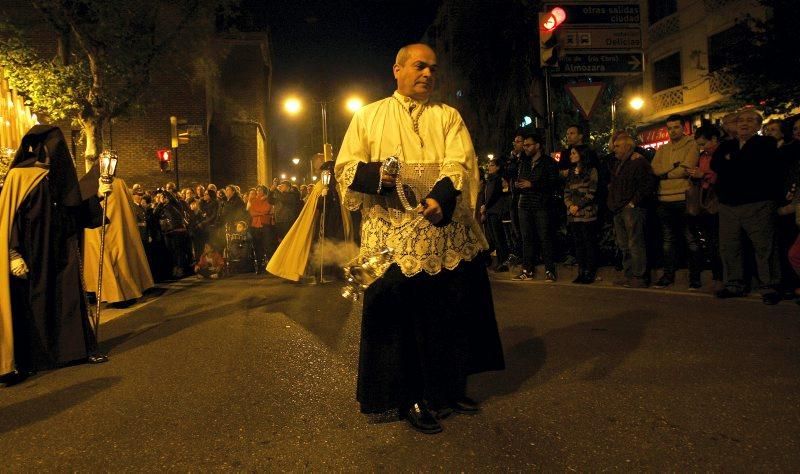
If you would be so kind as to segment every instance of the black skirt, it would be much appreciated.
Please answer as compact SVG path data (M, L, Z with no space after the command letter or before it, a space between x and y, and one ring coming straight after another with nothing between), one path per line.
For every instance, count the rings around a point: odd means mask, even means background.
M435 276L422 272L412 277L404 276L397 265L392 265L381 278L366 290L363 310L357 396L363 413L380 413L424 399L434 406L445 406L448 402L464 395L466 376L480 372L504 369L504 359L495 317L490 285L485 266L476 261L463 261L454 270L443 270Z

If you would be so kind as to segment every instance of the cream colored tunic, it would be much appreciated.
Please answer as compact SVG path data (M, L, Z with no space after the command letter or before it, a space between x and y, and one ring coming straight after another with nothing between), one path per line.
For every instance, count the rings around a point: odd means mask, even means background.
M347 131L336 161L335 172L341 187L342 198L351 210L363 209L360 256L369 255L388 247L394 251L394 259L405 275L412 276L422 271L432 274L440 272L442 268L453 269L462 261L469 261L488 245L473 214L476 203L478 188L478 174L477 161L469 133L458 111L451 107L438 103L421 103L396 92L390 97L367 105L356 113ZM417 197L425 197L440 178L449 177L457 190L461 190L451 222L443 227L435 227L415 212L385 208L385 197L356 192L349 189L355 177L358 162L379 162L392 155L398 156L402 164L400 175L404 184L410 185Z

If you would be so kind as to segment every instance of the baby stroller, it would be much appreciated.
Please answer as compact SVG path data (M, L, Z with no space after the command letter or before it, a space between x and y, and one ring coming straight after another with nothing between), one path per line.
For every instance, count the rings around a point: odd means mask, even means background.
M225 273L229 275L233 274L254 272L257 273L258 267L258 261L252 239L248 231L248 224L244 221L237 221L233 230L226 224L225 232L226 244L224 249L225 269Z

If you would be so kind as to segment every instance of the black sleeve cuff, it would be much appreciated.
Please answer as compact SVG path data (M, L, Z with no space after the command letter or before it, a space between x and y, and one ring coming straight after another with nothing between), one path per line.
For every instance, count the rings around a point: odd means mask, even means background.
M456 204L456 199L460 192L456 190L450 178L445 177L437 182L427 197L437 201L442 211L443 217L441 221L434 225L437 227L442 227L448 225L452 219Z
M380 183L382 162L375 162L363 163L358 163L355 177L349 188L354 191L374 195L378 194L378 188ZM383 187L381 191L380 195L386 195L393 191L395 187Z

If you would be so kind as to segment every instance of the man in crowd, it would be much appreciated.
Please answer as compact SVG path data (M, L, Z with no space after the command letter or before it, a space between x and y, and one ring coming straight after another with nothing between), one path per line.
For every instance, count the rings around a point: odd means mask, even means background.
M524 153L522 145L523 143L523 137L521 133L517 133L514 137L512 144L513 148L505 165L505 169L503 177L510 191L510 198L509 209L511 224L511 238L510 255L520 256L522 252L521 236L519 224L518 204L519 198L519 194L515 186L521 157Z
M502 221L503 217L508 210L508 195L504 192L502 178L503 173L502 162L496 158L492 158L487 165L487 175L483 202L481 203L480 212L482 221L491 245L496 252L497 264L493 271L500 272L508 271L509 267L506 263L509 256L508 244Z
M656 207L656 213L661 228L663 248L663 275L653 286L657 288L666 288L674 283L678 260L677 246L681 240L686 243L689 259L688 263L690 280L689 289L697 289L701 287L702 256L696 236L690 230L686 220L686 191L689 186L689 170L697 167L699 158L698 148L693 138L684 134L685 119L677 114L666 118L666 127L670 138L669 142L658 149L652 163L653 172L658 179L658 201Z
M614 228L617 245L622 252L624 279L618 283L625 287L636 288L646 288L649 284L646 249L645 228L647 211L646 206L652 195L655 187L651 168L646 159L640 157L634 158L634 141L628 134L621 134L615 140L613 146L616 159L610 180L607 200L608 208L614 215Z
M392 263L364 294L357 396L363 413L398 409L413 428L427 434L443 430L432 411L442 417L451 412L475 414L479 407L466 397L466 377L472 373L502 369L504 365L485 264L476 257L488 246L473 215L478 191L478 168L472 142L463 120L454 108L430 100L437 70L436 55L428 45L414 43L399 50L393 70L398 90L391 96L363 107L353 117L334 167L344 193L343 199L352 208L363 207L361 256L373 255L390 247L394 250ZM396 175L383 172L381 161L398 153L401 164L402 189ZM406 204L399 197L400 191L406 195Z
M725 287L715 294L721 298L744 296L746 285L743 268L742 233L750 240L754 249L758 275L761 282L762 301L766 304L776 304L782 299L777 289L781 279L780 267L775 245L775 221L777 201L781 199L782 169L776 142L773 138L756 135L762 124L762 116L753 109L747 109L738 114L736 133L737 138L725 141L716 149L711 164L717 175L716 187L719 200L720 238L720 252L724 269Z
M556 162L550 156L543 153L541 136L533 134L526 134L523 141L524 154L520 162L516 187L520 195L518 206L523 249L523 267L520 273L513 279L522 281L534 279L537 242L545 267L545 281L552 282L557 279L553 247L554 235L550 210L553 200L552 196L559 186L559 176Z

